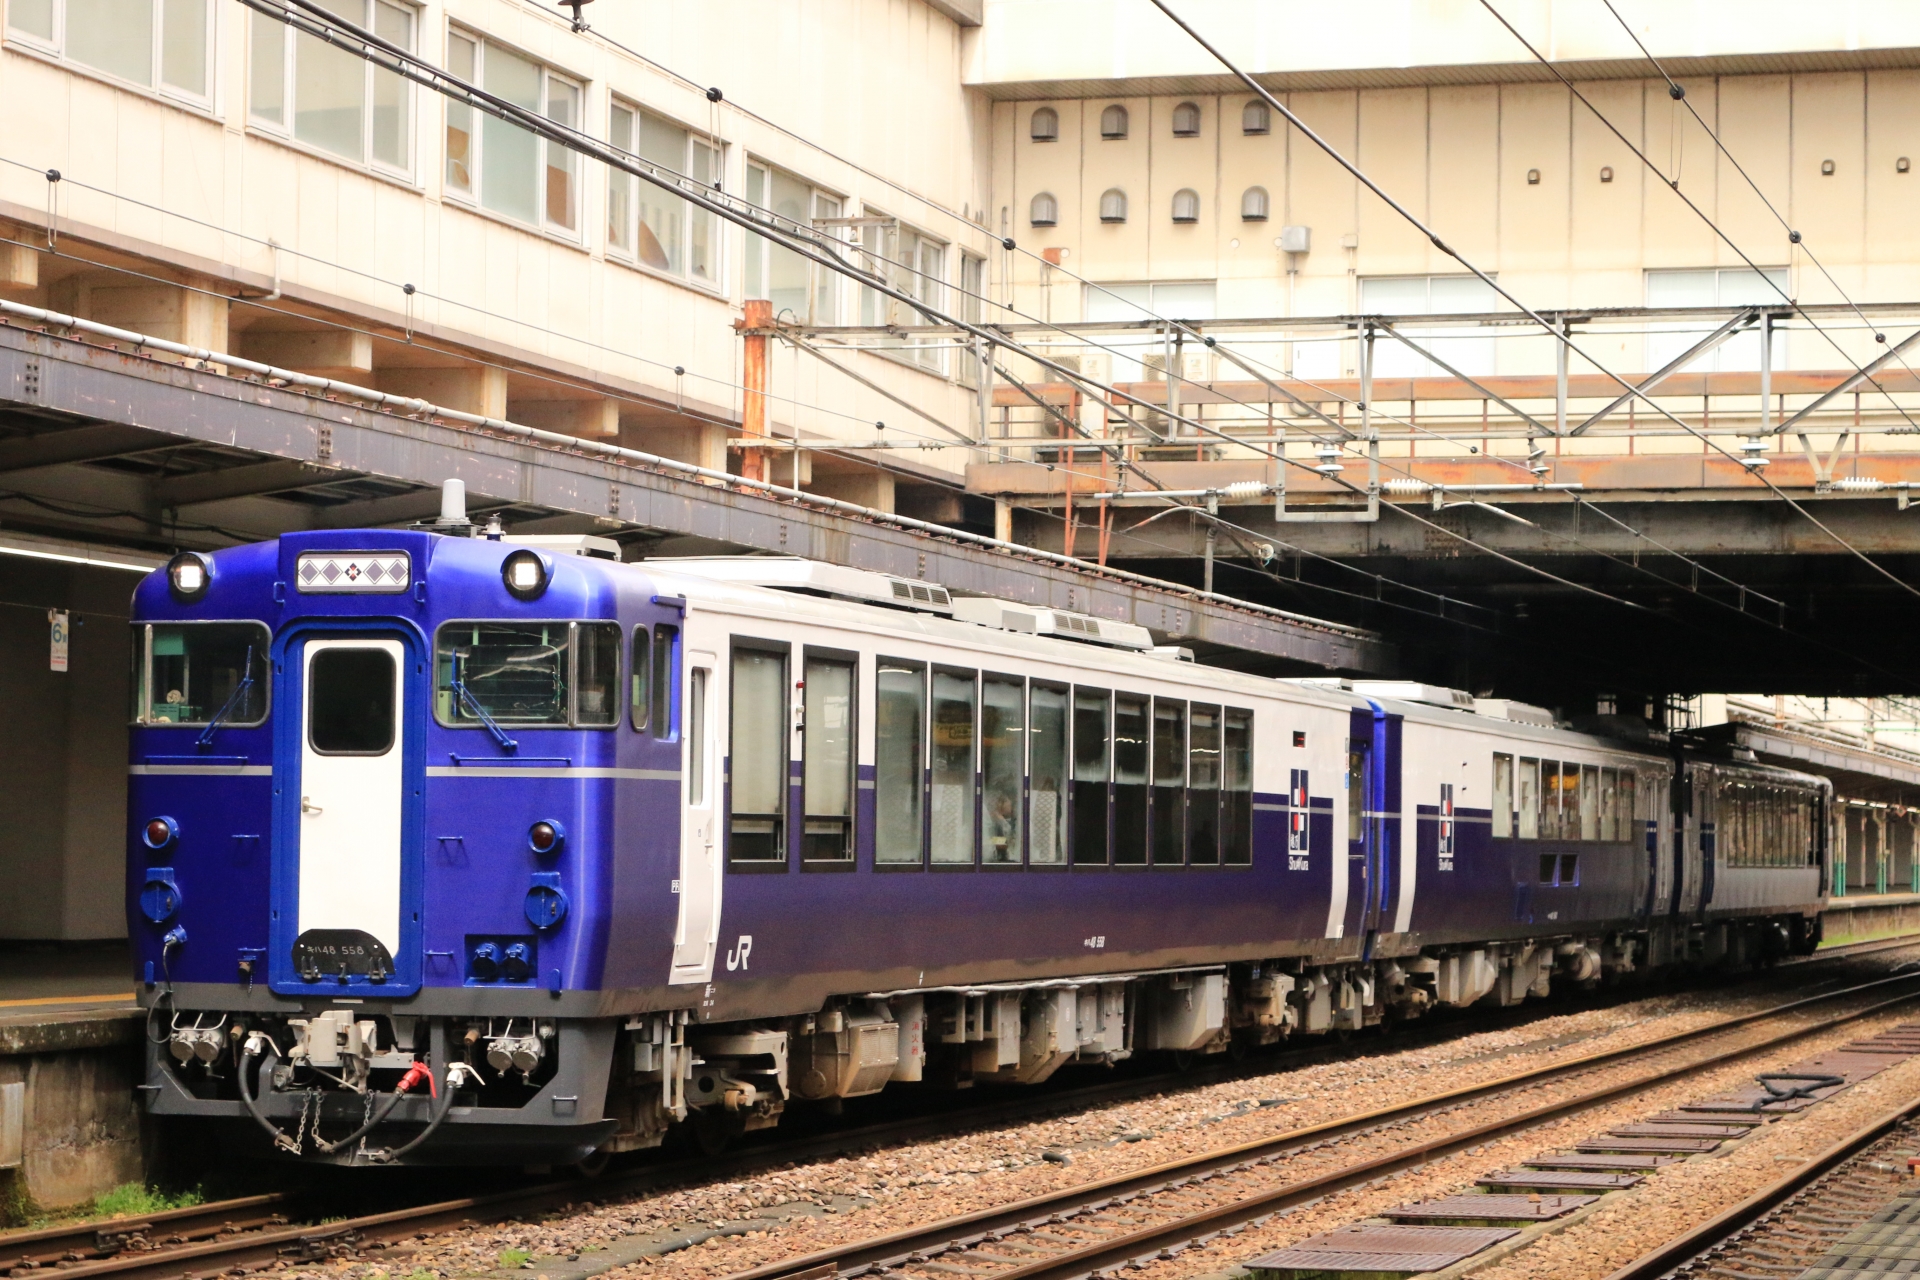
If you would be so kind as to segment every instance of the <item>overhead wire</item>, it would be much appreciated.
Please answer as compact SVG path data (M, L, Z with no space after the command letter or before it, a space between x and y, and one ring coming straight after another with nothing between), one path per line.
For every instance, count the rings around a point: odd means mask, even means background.
M1745 465L1743 460L1654 401L1650 395L1578 348L1566 327L1554 325L1500 287L1488 274L1444 241L1440 236L1323 138L1175 12L1167 0L1152 0L1153 4L1231 72L1358 181L1425 236L1436 247L1513 304L1567 349L1620 386L1627 394L1702 442L1703 446L1733 461L1841 548L1904 591L1920 599L1920 590L1887 570L1808 511L1764 475Z

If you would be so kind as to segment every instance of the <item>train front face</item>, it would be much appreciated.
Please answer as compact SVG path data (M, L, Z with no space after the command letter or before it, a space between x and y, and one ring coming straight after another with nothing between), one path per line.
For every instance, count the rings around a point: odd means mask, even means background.
M141 583L134 601L135 699L130 766L128 904L141 998L151 1011L145 1096L151 1112L223 1124L254 1143L319 1160L568 1162L586 1157L613 1132L603 1105L620 1020L646 1001L631 990L616 1010L601 981L621 859L622 962L666 975L674 923L670 898L634 888L649 860L670 866L677 834L678 743L635 726L645 716L649 681L622 686L625 653L674 668L679 612L654 600L641 574L561 552L418 532L302 534L173 562ZM658 938L658 961L631 952Z

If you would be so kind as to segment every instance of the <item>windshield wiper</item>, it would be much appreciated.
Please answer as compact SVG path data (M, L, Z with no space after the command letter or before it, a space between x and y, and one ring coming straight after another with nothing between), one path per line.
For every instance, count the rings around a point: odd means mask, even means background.
M239 704L254 684L253 665L253 647L249 645L246 652L243 678L226 701L210 720L196 740L196 746L204 747L211 744L220 725Z
M451 677L449 687L463 707L486 728L503 752L510 754L517 751L517 741L507 735L471 692L461 675L464 668L464 659L457 666Z

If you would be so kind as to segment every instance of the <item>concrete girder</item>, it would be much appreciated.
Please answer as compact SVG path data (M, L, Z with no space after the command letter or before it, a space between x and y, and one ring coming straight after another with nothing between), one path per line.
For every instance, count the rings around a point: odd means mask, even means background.
M1394 649L1366 631L1202 599L1180 590L1044 561L894 525L610 459L410 418L174 365L35 331L0 326L0 402L74 415L97 423L148 427L182 443L216 444L273 459L303 461L424 487L462 478L471 494L549 510L608 518L626 526L941 582L956 591L1005 597L1134 622L1162 637L1202 648L1235 650L1299 668L1386 672L1398 664Z

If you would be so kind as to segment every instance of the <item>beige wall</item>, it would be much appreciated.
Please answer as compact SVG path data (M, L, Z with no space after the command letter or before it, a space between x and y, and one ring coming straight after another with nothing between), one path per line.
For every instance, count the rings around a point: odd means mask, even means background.
M227 0L211 0L215 73L210 103L182 103L43 54L13 35L0 52L0 214L21 224L10 238L38 241L49 188L41 172L58 168L57 213L73 250L90 241L127 250L121 263L232 296L240 283L256 296L278 275L288 308L325 307L327 318L399 337L407 320L442 344L469 344L486 358L600 383L608 388L737 414L740 346L731 326L743 295L742 233L725 228L718 292L664 280L607 252L605 170L586 164L579 234L554 234L473 208L443 189L444 106L434 93L411 90L413 163L404 177L341 161L260 128L247 114L249 24L268 21ZM872 208L950 242L949 269L957 272L959 246L981 252L986 234L966 219L982 207L985 149L975 138L986 117L959 82L960 28L922 0L651 0L645 5L605 3L586 11L598 34L574 35L558 8L490 0L430 0L417 10L416 47L440 62L450 22L498 41L582 82L588 131L604 138L613 93L725 142L727 189L743 191L748 155L779 165L844 197L851 212ZM774 361L775 422L835 436L899 410L813 360ZM964 425L973 403L967 390L883 359L857 357L865 374ZM398 344L374 343L371 375L434 361ZM48 304L66 264L46 261L36 289L8 289L5 297ZM260 309L234 304L230 333L286 323ZM508 400L539 397L541 383L516 376ZM700 90L718 83L728 100L716 110Z
M995 102L994 202L1024 245L1065 250L1065 266L1095 281L1217 280L1220 316L1328 315L1358 309L1358 277L1462 273L1462 269L1278 117L1266 137L1241 132L1242 94ZM1644 305L1647 270L1742 265L1741 258L1560 85L1492 84L1293 92L1282 100L1417 216L1530 305L1553 308ZM1848 294L1858 301L1920 300L1920 247L1909 211L1920 194L1920 165L1897 174L1898 157L1920 158L1920 70L1692 78L1688 97ZM1838 302L1840 296L1692 120L1655 80L1586 82L1582 91L1761 267L1790 267L1793 292L1803 303ZM1312 227L1312 251L1300 257L1290 299L1286 257L1274 245L1286 223ZM1538 369L1551 347L1537 342L1501 345L1501 373ZM1828 368L1840 360L1817 335L1792 338L1791 363ZM1125 141L1102 140L1097 121L1110 101L1127 104L1135 126ZM1199 138L1173 138L1167 119L1180 100L1199 104L1204 124ZM1131 213L1125 226L1101 225L1096 202L1109 186L1127 191ZM1171 221L1171 193L1181 186L1201 192L1200 224L1180 227ZM1029 141L1028 117L1043 104L1062 113L1060 142ZM1042 190L1058 197L1060 225L1046 230L1028 225L1029 201ZM1241 194L1255 184L1269 190L1272 216L1264 223L1241 221ZM1050 301L1054 321L1076 318L1080 290L1055 282ZM1037 304L1040 269L1030 261L1015 265L1020 297ZM1628 341L1602 354L1637 366L1643 353Z

